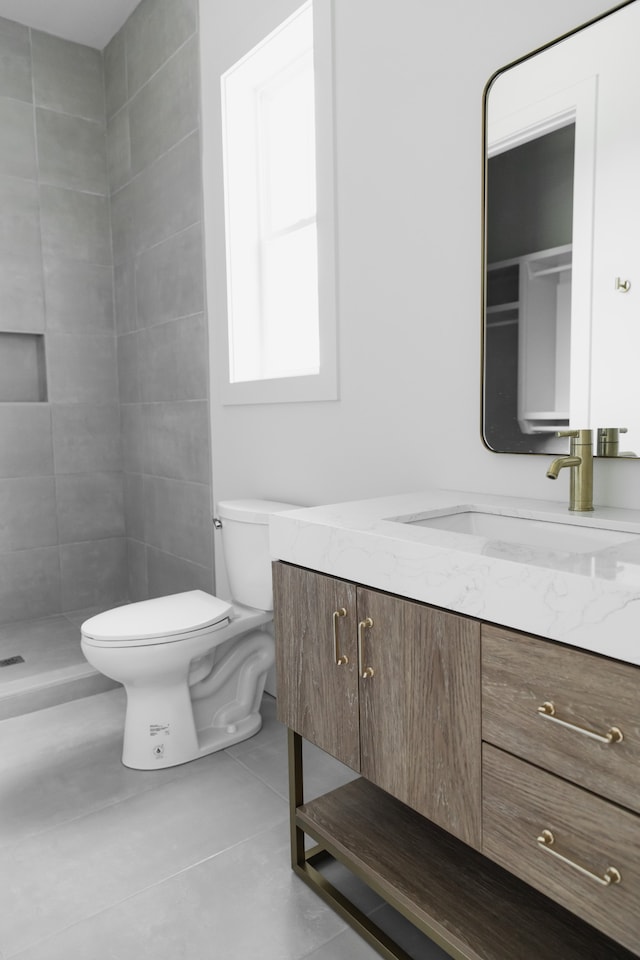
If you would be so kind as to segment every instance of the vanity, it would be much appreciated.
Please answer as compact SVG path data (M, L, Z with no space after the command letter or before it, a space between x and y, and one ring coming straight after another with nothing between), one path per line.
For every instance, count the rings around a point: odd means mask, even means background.
M292 869L386 957L409 958L321 873L327 857L339 860L457 960L527 960L552 955L567 960L628 960L640 953L640 512L602 508L588 515L569 514L565 505L434 489L414 494L293 511L271 518L278 684L278 717L289 728ZM360 773L360 778L305 804L302 753L304 738Z

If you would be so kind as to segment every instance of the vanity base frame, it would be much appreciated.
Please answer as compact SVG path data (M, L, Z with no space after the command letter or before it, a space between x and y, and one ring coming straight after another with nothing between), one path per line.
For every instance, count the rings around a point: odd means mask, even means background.
M305 804L301 736L288 729L291 853L293 871L387 960L411 960L410 956L327 880L319 868L324 859L335 858L456 960L538 960L542 956L557 956L567 960L631 960L633 954L365 779L358 779ZM316 846L305 851L305 835L316 841Z

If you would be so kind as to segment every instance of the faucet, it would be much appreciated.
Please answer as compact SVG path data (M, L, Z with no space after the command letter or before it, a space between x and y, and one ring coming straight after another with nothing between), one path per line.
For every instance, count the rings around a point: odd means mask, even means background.
M566 467L571 469L569 511L593 511L593 454L592 431L588 429L559 431L557 437L570 437L570 454L553 460L546 474L549 479L557 480L560 470Z

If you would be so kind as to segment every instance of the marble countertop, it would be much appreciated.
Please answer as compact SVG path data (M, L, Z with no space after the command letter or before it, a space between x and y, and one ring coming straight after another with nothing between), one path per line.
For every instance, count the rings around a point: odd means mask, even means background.
M432 489L415 493L287 511L270 517L271 557L412 599L640 665L640 511L601 507L588 514L570 514L565 504L475 493ZM459 507L503 515L619 532L621 542L591 550L576 552L510 543L498 539L428 528L411 522L433 512L447 513Z

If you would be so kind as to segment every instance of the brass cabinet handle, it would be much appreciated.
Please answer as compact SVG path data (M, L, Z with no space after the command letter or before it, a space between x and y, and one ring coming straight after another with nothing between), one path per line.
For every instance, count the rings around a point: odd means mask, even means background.
M600 885L605 886L621 883L622 879L620 872L615 867L611 866L607 867L602 876L595 873L563 855L552 848L555 841L554 833L545 828L537 838L537 842L541 850L544 850L559 860Z
M547 701L537 708L538 714L545 719L550 720L562 726L602 743L611 744L618 743L623 740L623 732L617 727L611 727L606 734L600 734L594 731L584 728L561 719L555 716L555 705L552 701Z
M346 665L349 661L347 655L341 655L339 651L339 646L337 632L337 620L347 616L347 612L346 608L342 607L333 612L333 630L334 652L335 665Z
M364 680L374 676L374 669L370 666L364 667L364 653L363 649L364 645L363 630L373 627L373 622L372 618L368 617L358 623L358 666L360 675Z

